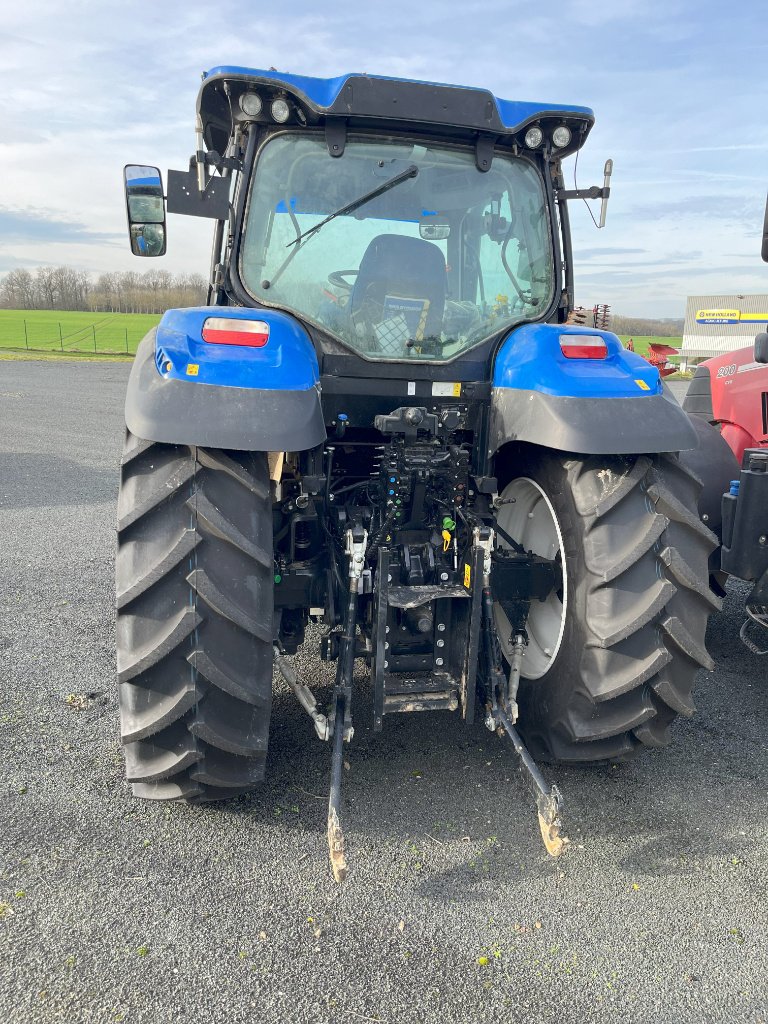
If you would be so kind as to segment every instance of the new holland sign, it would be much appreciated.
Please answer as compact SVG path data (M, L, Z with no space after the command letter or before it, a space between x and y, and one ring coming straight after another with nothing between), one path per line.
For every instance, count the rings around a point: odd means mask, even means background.
M763 323L768 321L768 312L745 312L734 309L698 309L696 313L696 323L708 325L730 325L756 323Z

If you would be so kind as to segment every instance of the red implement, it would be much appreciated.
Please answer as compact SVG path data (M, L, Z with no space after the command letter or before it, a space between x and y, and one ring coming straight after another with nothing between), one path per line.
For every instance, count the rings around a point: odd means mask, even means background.
M678 367L676 365L669 362L669 357L673 355L679 355L679 350L671 346L662 344L655 343L650 345L648 354L645 358L657 369L662 377L669 375L677 371Z

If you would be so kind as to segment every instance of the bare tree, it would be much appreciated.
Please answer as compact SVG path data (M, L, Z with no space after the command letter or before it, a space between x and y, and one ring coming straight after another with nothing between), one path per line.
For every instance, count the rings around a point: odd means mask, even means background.
M162 313L169 308L203 304L206 300L207 286L205 279L199 274L182 274L175 276L164 270L149 270L142 274L133 271L101 273L94 283L86 272L63 266L37 268L34 276L27 270L20 268L10 271L0 283L0 306L5 308L26 309L91 310L95 312Z
M35 282L30 272L22 267L9 272L0 284L0 306L9 309L30 309L35 308Z
M35 275L36 296L38 308L47 309L52 309L56 308L57 291L57 285L56 268L50 267L38 267Z

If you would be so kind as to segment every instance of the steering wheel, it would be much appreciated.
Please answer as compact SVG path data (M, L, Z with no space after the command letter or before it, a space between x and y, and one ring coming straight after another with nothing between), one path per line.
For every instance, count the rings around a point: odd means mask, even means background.
M332 272L328 274L328 280L332 286L341 288L347 291L351 291L354 283L344 279L350 275L357 276L359 270L355 269L353 270L341 270Z

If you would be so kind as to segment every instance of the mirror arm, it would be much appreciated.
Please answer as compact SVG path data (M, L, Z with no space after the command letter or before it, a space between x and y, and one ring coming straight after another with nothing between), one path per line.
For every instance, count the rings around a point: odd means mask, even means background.
M557 197L559 201L575 199L591 200L598 199L607 199L610 194L610 189L601 188L600 186L593 186L587 189L557 190Z
M613 169L613 162L610 158L605 164L604 171L604 181L603 186L593 186L587 189L574 189L570 190L556 189L556 197L559 203L573 199L591 200L602 199L599 221L595 225L600 229L605 226L608 199L610 195L610 180Z
M222 157L216 150L210 150L205 155L205 162L206 166L212 166L221 172L225 169L237 171L241 171L243 166L242 160L235 157Z

